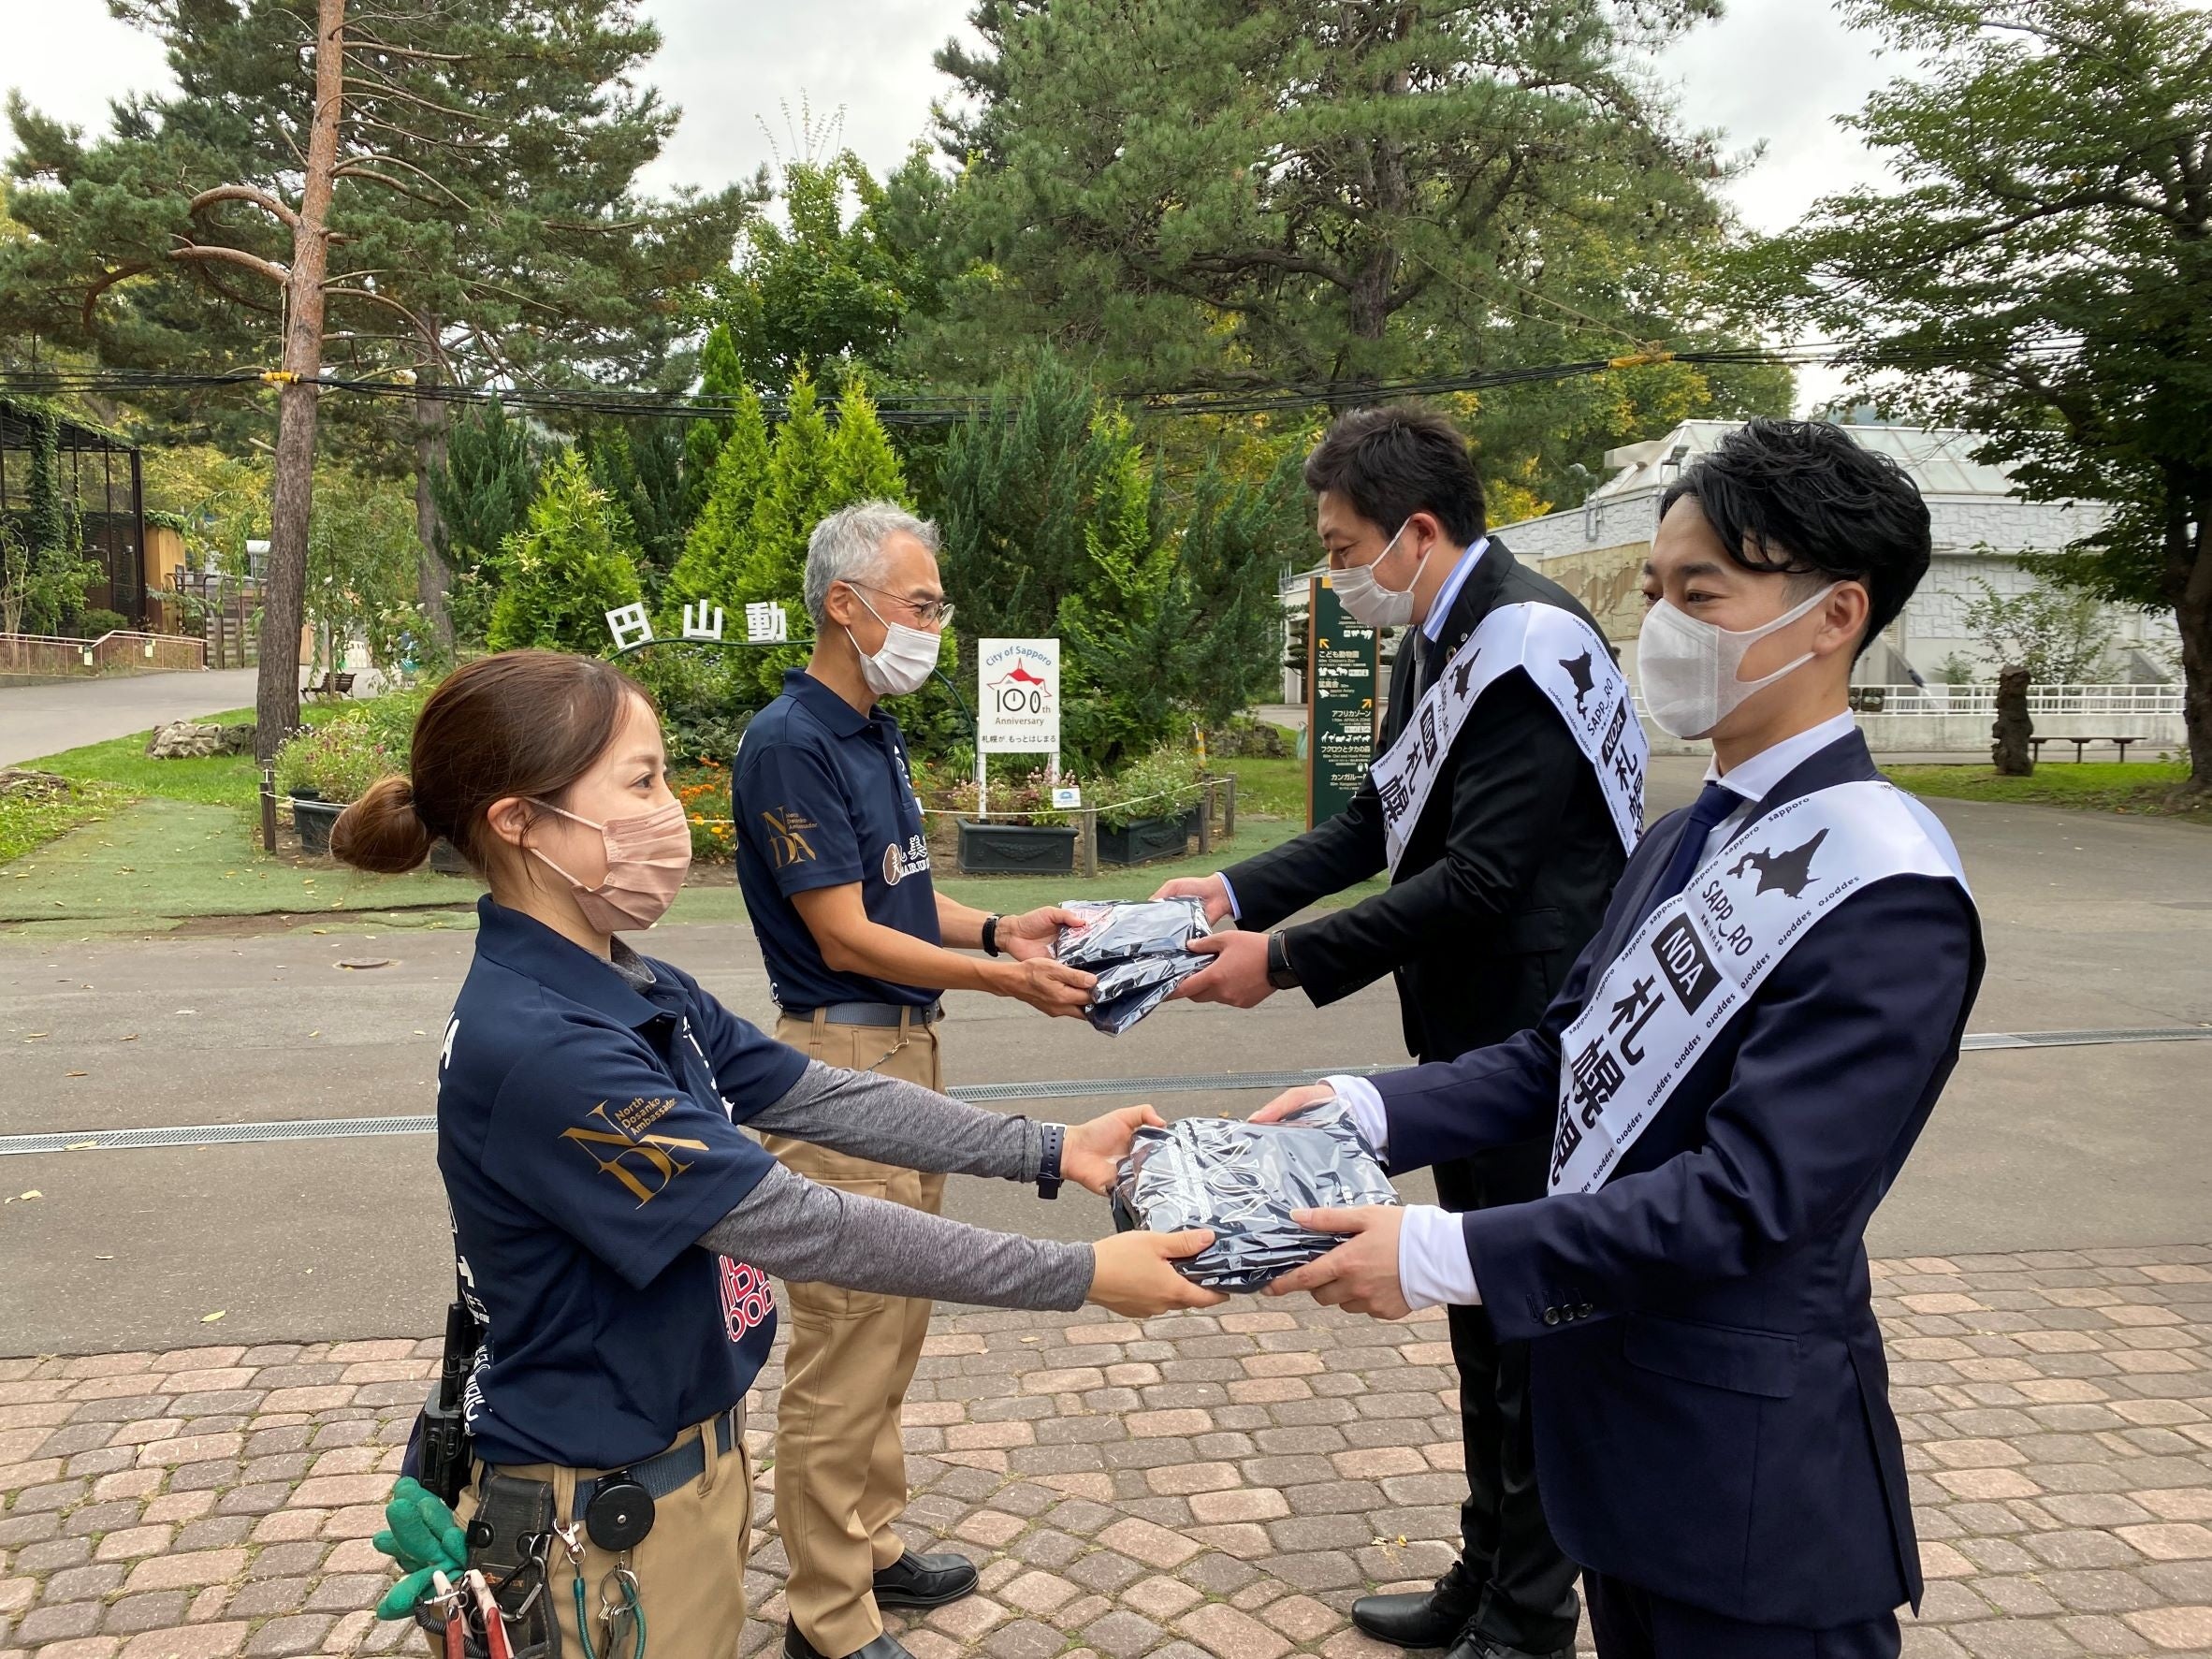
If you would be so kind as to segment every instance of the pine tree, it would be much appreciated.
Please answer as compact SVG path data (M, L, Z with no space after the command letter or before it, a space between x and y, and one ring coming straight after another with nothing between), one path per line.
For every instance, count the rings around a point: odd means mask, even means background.
M837 422L831 435L825 465L825 499L834 503L830 510L862 501L880 500L912 507L904 473L861 373L848 375L837 402Z
M1177 695L1208 728L1221 725L1262 698L1272 700L1279 684L1283 617L1277 590L1292 547L1303 547L1311 532L1299 454L1288 453L1269 477L1256 483L1234 478L1211 456L1192 485L1177 534L1178 563L1190 590L1193 621L1177 684Z
M802 370L793 384L771 444L767 474L749 526L749 543L737 562L735 598L742 602L775 600L790 604L802 591L806 545L814 524L837 503L828 500L826 485L831 432L812 377Z
M442 635L445 586L430 479L446 444L445 384L650 377L663 366L682 319L681 297L720 267L750 201L743 189L656 201L637 196L633 182L671 132L676 115L634 77L660 39L631 0L577 0L551 10L530 0L365 8L349 22L347 0L298 4L117 0L115 10L161 33L179 91L118 105L112 133L93 142L10 100L18 144L9 211L30 234L0 242L0 332L27 331L95 351L105 365L167 370L264 365L281 357L276 472L257 739L267 753L298 718L290 641L298 633L324 363L352 374L414 373L417 396L404 422L378 400L335 402L335 427L385 462L396 444L414 452L422 604ZM172 412L240 449L262 440L268 412L251 401L198 398Z
M1061 601L1082 582L1089 558L1084 529L1116 452L1103 440L1099 393L1084 375L1048 351L1032 359L1023 373L995 386L988 406L951 432L936 471L936 507L944 542L943 573L948 592L957 603L964 635L1036 637L1054 632Z
M669 585L672 595L682 600L706 600L726 604L739 589L741 564L750 550L752 518L769 486L771 443L760 400L749 387L741 385L732 393L738 406L719 453L710 456L707 495L695 517ZM714 429L711 422L695 423L687 434L687 444Z
M657 600L682 553L691 522L686 476L686 433L672 421L649 420L633 423L596 425L585 432L580 443L595 481L629 520L648 600Z
M693 421L685 431L685 481L689 492L687 523L695 525L713 488L713 478L720 458L735 427L736 417L708 416ZM717 323L710 330L701 352L700 397L714 400L736 400L754 395L726 324Z
M497 400L464 414L454 424L444 463L431 474L443 538L440 553L456 571L472 571L496 554L509 533L520 527L537 492L544 458L525 419L510 416Z
M605 613L638 601L641 584L636 565L626 548L619 512L593 482L583 457L570 448L549 463L524 528L509 538L499 560L500 591L492 614L487 644L494 650L531 647L601 655L610 647Z
M1175 725L1177 699L1189 675L1192 593L1171 538L1162 533L1158 476L1119 412L1100 415L1098 437L1114 457L1102 476L1095 512L1084 530L1088 563L1082 586L1059 602L1057 632L1063 642L1063 750L1083 771L1108 771L1149 751L1168 736Z

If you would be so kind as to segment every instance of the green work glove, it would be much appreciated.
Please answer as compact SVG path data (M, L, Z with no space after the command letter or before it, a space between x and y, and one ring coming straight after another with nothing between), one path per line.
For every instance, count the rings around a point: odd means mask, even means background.
M415 1607L433 1590L433 1575L441 1569L425 1567L403 1577L388 1590L375 1607L375 1615L380 1621L412 1620Z
M396 1484L386 1510L388 1529L374 1535L373 1547L393 1559L404 1576L377 1604L378 1617L388 1620L410 1617L414 1607L430 1588L432 1573L441 1571L458 1580L465 1565L465 1536L450 1507L411 1477L403 1477Z

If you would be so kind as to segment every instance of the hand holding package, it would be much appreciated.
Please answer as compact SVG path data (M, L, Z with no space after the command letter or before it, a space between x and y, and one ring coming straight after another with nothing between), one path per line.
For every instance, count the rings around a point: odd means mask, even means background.
M1142 902L1073 901L1062 907L1085 918L1083 926L1063 928L1055 946L1055 958L1067 966L1096 974L1098 982L1086 1017L1097 1028L1114 1036L1128 1028L1163 1002L1180 982L1208 965L1208 958L1188 950L1189 941L1209 932L1201 901L1180 898Z
M1389 1204L1401 1201L1343 1101L1328 1099L1278 1124L1254 1124L1221 1118L1186 1119L1165 1129L1140 1128L1113 1194L1117 1225L1164 1232L1198 1228L1214 1230L1216 1241L1198 1256L1175 1264L1192 1283L1230 1293L1257 1291L1276 1277L1324 1255L1343 1240L1309 1230L1290 1219L1296 1210Z

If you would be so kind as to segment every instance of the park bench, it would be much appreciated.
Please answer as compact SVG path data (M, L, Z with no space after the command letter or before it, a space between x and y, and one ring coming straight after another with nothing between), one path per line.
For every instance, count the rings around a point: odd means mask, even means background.
M355 673L331 671L327 673L321 680L307 687L303 694L309 698L344 698L351 694L356 677Z
M2040 749L2045 742L2071 742L2075 748L2077 764L2084 760L2086 747L2094 744L2109 744L2117 747L2116 762L2124 762L2127 747L2140 739L2133 736L2114 735L2110 736L2055 736L2033 735L2029 738L2033 760L2040 761Z

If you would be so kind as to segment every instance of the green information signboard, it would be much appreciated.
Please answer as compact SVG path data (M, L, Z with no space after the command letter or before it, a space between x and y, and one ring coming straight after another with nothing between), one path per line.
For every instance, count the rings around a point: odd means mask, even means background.
M1309 828L1345 810L1361 784L1375 753L1379 644L1375 631L1348 618L1324 575L1311 578L1306 685Z

